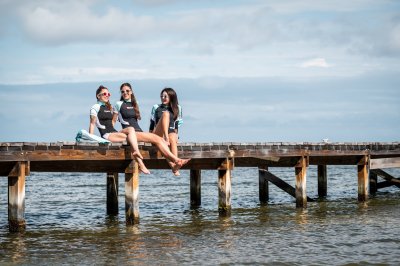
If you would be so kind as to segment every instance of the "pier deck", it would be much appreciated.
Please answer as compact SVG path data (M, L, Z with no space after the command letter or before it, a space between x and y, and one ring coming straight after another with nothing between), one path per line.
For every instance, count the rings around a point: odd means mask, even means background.
M231 208L230 196L231 192L231 170L235 167L259 167L259 197L261 202L268 202L268 184L272 183L296 198L296 207L306 207L308 201L313 200L306 195L306 174L308 165L318 165L318 197L326 197L327 176L326 165L357 165L358 191L358 197L360 201L368 200L368 193L374 193L380 188L393 185L400 187L400 182L398 178L391 176L381 169L400 167L400 142L325 143L287 142L241 143L222 142L224 143L183 143L178 146L179 157L192 159L183 169L190 169L190 185L191 205L196 206L201 205L201 169L213 169L218 170L219 207L220 212L229 212ZM139 216L138 194L139 174L137 167L130 155L130 146L123 144L109 144L62 142L49 143L35 142L9 142L0 144L0 176L8 176L9 225L11 231L18 231L25 228L24 212L25 190L25 177L32 172L102 172L107 173L107 213L118 213L117 189L118 173L125 173L125 208L127 224L137 223ZM142 143L140 147L146 166L150 169L170 169L168 164L154 146ZM294 167L294 177L297 184L294 188L268 171L268 167ZM376 182L378 176L386 180L380 183Z

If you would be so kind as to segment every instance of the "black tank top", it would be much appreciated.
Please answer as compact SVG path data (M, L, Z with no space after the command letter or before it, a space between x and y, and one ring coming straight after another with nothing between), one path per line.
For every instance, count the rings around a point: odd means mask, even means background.
M101 105L99 110L97 114L97 118L99 123L103 128L99 127L99 125L98 124L98 129L102 137L103 135L107 133L117 132L114 128L112 122L113 114L112 110L109 110L106 106L102 105Z

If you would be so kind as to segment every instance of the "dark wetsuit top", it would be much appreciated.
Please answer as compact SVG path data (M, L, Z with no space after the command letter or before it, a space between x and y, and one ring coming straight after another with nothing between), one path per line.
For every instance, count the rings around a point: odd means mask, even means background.
M108 109L103 103L99 102L97 104L93 105L90 111L90 115L95 116L97 117L96 124L97 127L102 137L107 133L117 132L113 126L112 121L113 115L113 111Z
M170 116L170 122L168 130L168 133L173 133L181 126L183 122L182 117L182 109L179 104L178 107L178 111L179 109L178 117L175 121L173 118L173 113L171 107L168 106L163 104L157 104L153 106L151 114L150 126L149 131L153 131L155 127L161 118L163 112L168 111Z
M118 118L123 128L129 127L130 126L134 128L136 132L143 132L143 131L140 127L136 118L136 114L132 102L128 101L129 102L123 101L119 101L115 104L114 111L116 113L118 113Z

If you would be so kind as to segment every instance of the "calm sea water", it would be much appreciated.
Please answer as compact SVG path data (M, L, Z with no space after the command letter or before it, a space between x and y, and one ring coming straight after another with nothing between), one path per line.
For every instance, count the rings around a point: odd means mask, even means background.
M262 206L258 201L258 170L251 168L237 168L233 171L232 188L232 213L230 217L219 216L218 209L217 171L202 171L202 208L190 209L189 171L181 171L181 177L173 177L169 171L153 170L150 176L140 176L140 225L125 227L123 174L120 174L119 216L106 216L106 175L81 173L32 173L26 180L26 214L27 230L23 233L9 233L7 225L7 177L0 177L0 264L15 265L94 264L98 265L119 264L150 265L191 264L200 265L230 264L311 265L400 265L400 189L395 187L383 189L366 203L357 203L357 175L355 167L328 167L328 196L326 200L308 203L308 209L296 209L293 198L270 184L270 204ZM317 197L317 167L310 166L307 175L307 194L311 197ZM294 186L294 171L291 167L270 170ZM399 178L400 170L392 170L392 174Z

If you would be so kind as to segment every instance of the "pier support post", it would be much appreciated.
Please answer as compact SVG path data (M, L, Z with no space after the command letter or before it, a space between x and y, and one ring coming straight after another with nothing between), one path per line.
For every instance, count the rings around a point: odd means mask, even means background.
M139 175L138 164L133 160L125 170L125 205L126 225L133 225L139 222Z
M218 169L218 184L219 204L218 208L220 213L230 213L231 209L231 172L233 168L233 158L228 158L224 160L224 161Z
M267 203L269 199L269 185L268 180L266 176L266 172L268 171L268 167L264 166L259 166L259 197L260 203Z
M378 185L377 187L378 181L378 175L374 172L370 170L369 173L369 182L370 194L375 195L378 189Z
M325 165L318 165L318 194L319 198L322 198L327 196L327 166Z
M118 172L116 173L107 173L107 215L117 215L118 213Z
M190 197L191 207L199 207L201 204L201 170L193 169L191 169L190 172Z
M11 171L8 176L8 210L9 232L21 232L26 229L25 214L25 179L26 175L29 175L29 162L17 162L14 167Z
M368 200L368 182L368 156L364 156L360 161L357 166L358 174L358 200L360 201L364 201Z
M296 203L296 207L301 208L306 208L307 206L306 184L306 173L307 169L308 161L306 157L302 157L299 161L295 167L296 180L295 189Z

